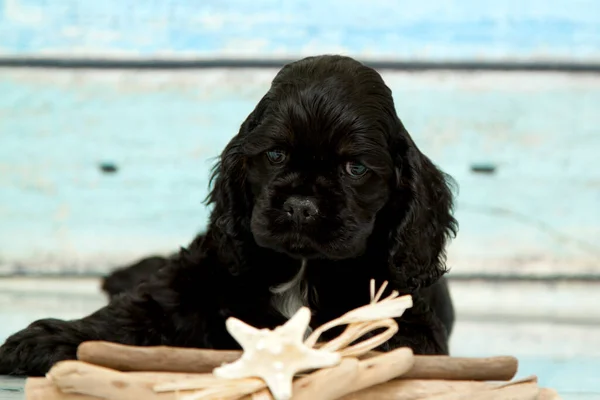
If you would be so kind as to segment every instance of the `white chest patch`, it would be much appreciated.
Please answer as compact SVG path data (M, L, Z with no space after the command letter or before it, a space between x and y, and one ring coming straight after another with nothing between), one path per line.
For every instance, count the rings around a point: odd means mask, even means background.
M289 319L303 306L309 307L309 293L310 289L305 277L307 261L304 258L299 271L292 279L277 286L272 287L270 290L273 295L271 300L271 304L275 310L276 310L288 319ZM309 327L307 333L310 333L311 329Z

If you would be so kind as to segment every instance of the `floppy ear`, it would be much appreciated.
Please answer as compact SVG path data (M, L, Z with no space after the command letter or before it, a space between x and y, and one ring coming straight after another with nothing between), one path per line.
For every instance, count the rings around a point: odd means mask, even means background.
M218 234L221 241L243 241L245 234L249 233L252 208L252 198L247 186L246 163L243 147L249 135L259 124L266 107L266 95L242 124L237 135L232 138L221 154L219 159L213 168L210 180L212 187L206 200L207 205L214 205L210 219L210 226L214 234Z
M445 246L448 239L456 235L458 225L452 214L453 210L453 194L451 189L454 184L452 178L441 171L424 155L418 149L402 126L401 143L395 146L393 157L396 170L396 180L390 203L394 224L390 232L389 255L389 266L398 286L414 291L435 283L447 270L445 265L446 257Z
M213 168L210 183L212 187L207 199L207 204L214 206L210 219L211 228L217 228L228 236L237 237L249 216L250 200L246 189L245 162L241 149L242 138L238 134L229 142L221 154L219 159Z

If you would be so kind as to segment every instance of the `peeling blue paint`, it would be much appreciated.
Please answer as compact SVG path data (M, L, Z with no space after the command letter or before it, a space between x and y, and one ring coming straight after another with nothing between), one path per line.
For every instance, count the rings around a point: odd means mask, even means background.
M107 0L95 2L82 0L0 0L0 55L31 55L56 54L70 56L177 56L232 57L298 57L315 53L340 52L367 58L386 58L408 60L455 60L558 59L573 61L600 60L600 3L594 0L532 0L528 1L508 0L489 3L473 0L440 0L423 2L375 0L368 3L359 0L295 1L273 0L197 0L161 1Z

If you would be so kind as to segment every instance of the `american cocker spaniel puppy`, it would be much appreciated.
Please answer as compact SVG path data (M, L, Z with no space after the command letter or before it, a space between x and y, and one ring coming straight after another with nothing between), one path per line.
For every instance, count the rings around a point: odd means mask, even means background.
M151 258L113 274L104 281L104 290L112 295L107 306L82 319L69 321L53 319L39 320L8 338L0 349L0 374L44 375L56 361L75 358L77 346L85 340L104 340L134 345L162 345L222 349L240 348L225 329L225 320L232 315L254 326L272 328L285 322L300 306L308 305L313 313L311 324L313 328L369 302L369 280L390 281L389 288L413 295L414 306L399 320L399 331L380 351L409 345L417 354L448 354L448 339L455 317L445 278L445 245L458 226L452 214L451 178L439 170L417 147L396 114L392 93L375 70L343 55L310 57L288 64L275 76L271 86L222 153L213 173L208 203L213 207L206 232L196 237L190 245L169 258Z

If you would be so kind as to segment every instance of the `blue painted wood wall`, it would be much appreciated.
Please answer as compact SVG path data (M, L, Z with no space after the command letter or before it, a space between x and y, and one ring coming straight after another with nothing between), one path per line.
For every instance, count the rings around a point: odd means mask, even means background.
M188 242L205 224L208 212L201 203L207 191L208 168L268 86L276 70L113 71L0 69L0 273L27 272L97 272L150 252L168 252ZM295 57L324 52L341 52L363 59L420 60L563 60L585 63L600 60L600 1L504 1L487 4L475 1L388 2L328 1L100 1L0 0L0 56L188 57ZM394 91L398 112L422 149L457 179L460 188L457 215L462 225L458 239L449 248L453 273L513 274L600 273L600 170L596 166L600 149L600 80L597 75L522 73L404 73L384 71L383 76ZM492 175L472 173L472 164L494 164L498 170ZM115 163L117 174L101 173L99 164Z
M492 59L559 59L571 61L600 60L600 3L596 0L502 0L491 2L468 0L391 1L383 0L146 0L142 2L134 0L0 0L0 54L33 55L170 56L293 57L326 52L345 52L366 57L393 59L455 60Z

